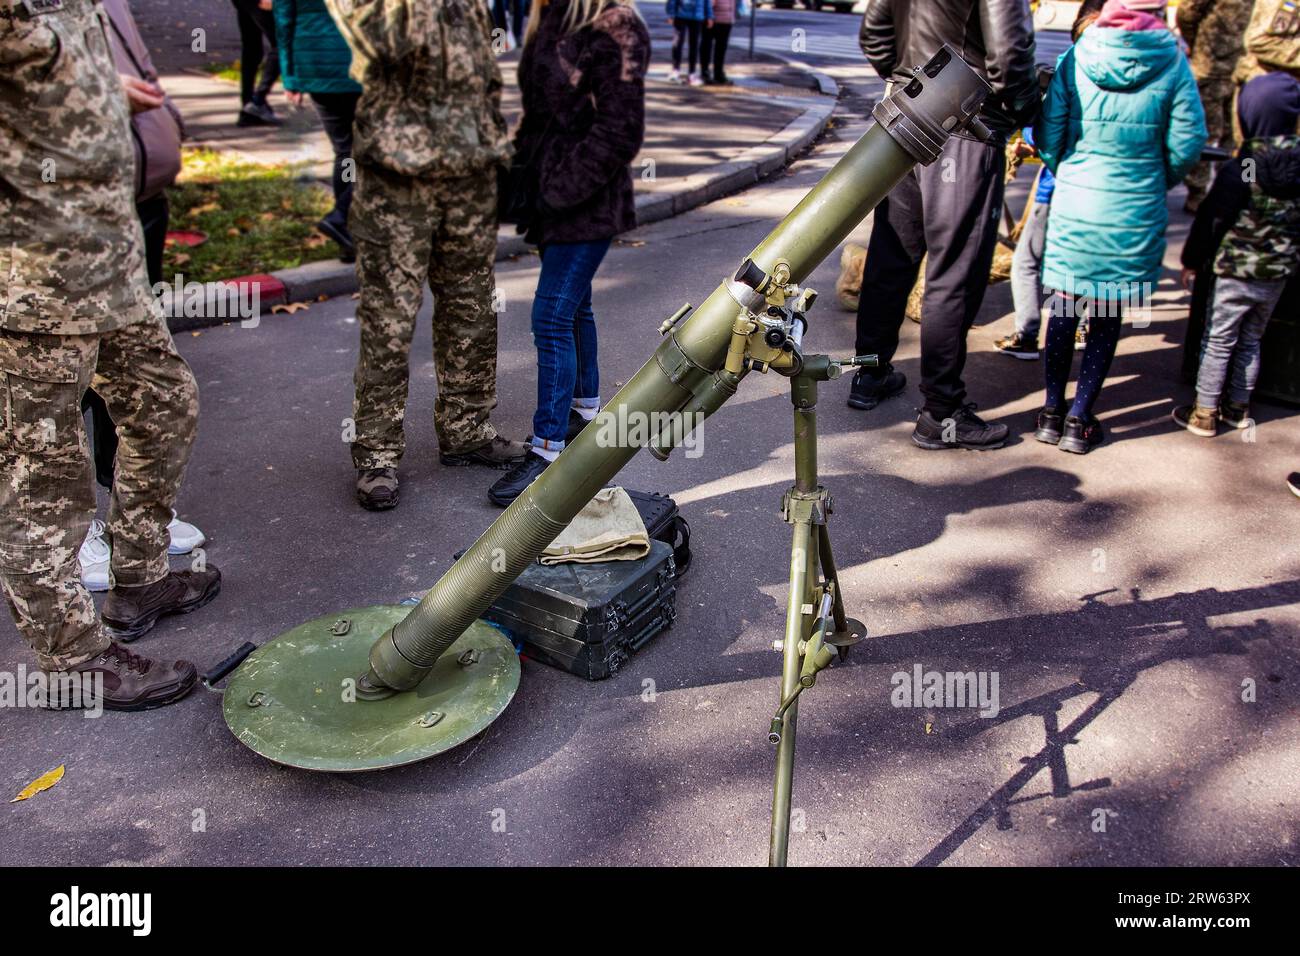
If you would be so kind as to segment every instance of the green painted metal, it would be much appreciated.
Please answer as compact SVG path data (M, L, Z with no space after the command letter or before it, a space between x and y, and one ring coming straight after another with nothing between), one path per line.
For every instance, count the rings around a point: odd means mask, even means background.
M356 699L347 683L366 671L368 651L378 638L411 610L406 606L369 606L321 617L292 629L255 651L232 675L224 692L223 710L227 724L238 740L259 754L280 764L318 771L351 772L389 768L425 759L460 745L489 726L511 701L520 680L520 666L514 647L502 632L480 621L472 624L412 692L372 701Z

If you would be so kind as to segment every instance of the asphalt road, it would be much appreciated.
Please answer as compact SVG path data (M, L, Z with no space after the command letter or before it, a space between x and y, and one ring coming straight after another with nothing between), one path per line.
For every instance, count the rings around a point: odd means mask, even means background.
M792 864L1300 864L1300 726L1295 687L1300 679L1300 511L1281 479L1300 462L1300 433L1289 410L1259 405L1257 430L1204 442L1173 429L1167 413L1190 393L1175 377L1186 300L1166 275L1150 327L1128 330L1098 411L1113 440L1083 459L1024 438L1041 398L1041 366L996 355L990 342L1009 328L1007 287L992 288L971 341L967 378L983 413L1009 422L1018 440L996 453L921 453L908 441L917 404L917 327L906 323L897 365L912 381L905 394L864 415L844 406L845 381L825 386L820 410L822 477L837 499L831 527L850 613L867 621L873 636L846 665L829 670L801 702ZM789 534L778 509L793 470L790 410L782 378L752 376L733 403L705 426L702 457L636 458L620 477L626 486L672 493L693 525L696 560L678 595L678 621L607 682L588 683L526 660L516 701L484 735L454 752L401 770L342 777L280 769L248 751L225 730L218 695L204 690L170 710L87 720L76 714L0 708L0 782L11 791L63 763L64 781L34 799L0 807L0 863L760 864L765 858L773 753L765 732L775 703ZM497 514L483 495L493 475L439 466L430 416L434 393L427 308L417 335L401 507L384 515L356 508L342 422L350 413L356 306L347 298L180 339L202 387L204 418L179 510L211 535L207 558L225 571L223 595L199 614L162 623L136 649L213 664L246 639L261 642L318 614L420 594ZM659 322L683 301L700 302L862 131L851 93L844 117L809 158L753 190L631 234L613 249L595 285L606 397L651 354ZM537 259L501 264L500 428L520 437L529 429L536 375L527 318ZM997 674L1000 711L987 719L968 709L894 706L894 675L921 669ZM808 346L844 355L852 350L854 317L835 307L833 261L809 280L826 293L812 316ZM31 658L7 619L0 626L0 670L11 672ZM1174 192L1169 264L1187 227Z

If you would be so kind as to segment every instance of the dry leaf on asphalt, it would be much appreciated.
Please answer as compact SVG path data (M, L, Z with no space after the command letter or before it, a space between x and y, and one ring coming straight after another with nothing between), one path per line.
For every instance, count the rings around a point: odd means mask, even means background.
M39 793L49 789L55 785L63 778L65 771L65 764L40 776L25 787L11 802L25 801Z
M274 313L287 313L291 314L303 310L309 309L309 303L305 302L292 302L294 303L280 304L273 305L271 311Z

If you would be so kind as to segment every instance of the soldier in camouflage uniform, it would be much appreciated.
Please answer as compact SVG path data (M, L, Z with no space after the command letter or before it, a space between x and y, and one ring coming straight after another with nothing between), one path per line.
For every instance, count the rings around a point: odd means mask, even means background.
M198 395L191 371L177 352L147 283L141 226L135 213L128 101L108 47L106 14L97 0L0 0L0 277L0 381L4 425L0 438L0 582L18 629L32 646L43 669L103 677L104 707L135 710L180 700L194 685L196 674L191 662L158 662L133 654L114 639L131 640L148 630L160 615L195 609L215 596L221 581L216 569L170 573L167 561L168 522L194 437ZM91 465L79 402L92 380L118 426L120 447L108 521L114 582L101 621L81 580L77 556L95 510Z
M377 511L397 504L397 465L404 451L403 423L408 389L410 345L426 279L434 295L433 339L438 392L434 413L442 463L509 467L524 457L525 446L498 436L488 418L496 403L497 318L493 303L497 219L496 168L510 156L505 124L499 109L501 78L491 49L489 16L483 0L328 0L329 8L353 52L352 74L363 86L353 135L358 182L349 221L358 251L360 351L355 377L353 462L358 472L357 493L360 504Z
M1237 90L1233 77L1236 66L1244 51L1244 35L1252 13L1253 0L1181 0L1177 8L1176 21L1179 32L1190 48L1189 57L1191 67L1197 82L1206 119L1209 146L1230 147L1234 141L1234 102ZM1210 164L1201 162L1192 168L1185 181L1188 192L1186 207L1189 212L1194 212L1206 194L1210 180Z
M1183 250L1184 284L1188 284L1199 270L1213 270L1214 288L1202 359L1198 370L1196 403L1175 408L1173 420L1194 434L1212 438L1220 421L1239 429L1250 425L1249 402L1260 368L1260 339L1290 277L1300 270L1300 199L1296 199L1296 184L1300 182L1300 136L1295 135L1300 115L1300 81L1284 73L1275 71L1249 81L1243 88L1237 106L1245 142L1235 158L1222 164L1192 226Z

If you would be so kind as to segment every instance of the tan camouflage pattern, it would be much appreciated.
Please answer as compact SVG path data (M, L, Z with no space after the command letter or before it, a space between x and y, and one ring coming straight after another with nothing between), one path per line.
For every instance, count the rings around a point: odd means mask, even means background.
M134 207L134 159L127 101L106 38L107 16L97 0L0 0L0 329L65 335L89 335L149 319L155 308L146 273L142 231Z
M1207 145L1217 146L1231 150L1235 147L1235 104L1238 88L1230 78L1198 79L1197 83L1204 111L1208 136ZM1213 164L1201 162L1194 166L1185 181L1193 206L1207 193L1212 178Z
M156 317L101 334L59 336L0 330L0 398L3 402L3 430L0 434L0 584L20 633L30 642L43 669L65 669L96 656L110 641L100 626L92 599L81 583L77 556L95 510L91 460L80 405L82 394L90 384L105 399L120 440L107 526L112 550L111 573L115 585L129 587L153 583L168 574L168 525L195 434L198 406L196 381L160 317Z
M360 351L355 376L353 462L357 469L396 467L405 449L403 426L408 389L410 348L426 279L434 295L433 349L438 386L433 418L443 453L465 452L492 440L497 435L488 419L496 403L497 315L493 309L494 265L497 234L496 173L490 169L468 178L411 178L360 162L349 222L358 252Z
M1300 200L1279 198L1265 194L1258 183L1252 183L1250 201L1226 234L1214 261L1213 271L1218 275L1242 279L1280 280L1288 278L1300 268ZM1253 156L1260 157L1270 150L1300 151L1300 136L1292 135L1253 140L1248 144Z
M491 20L484 0L326 0L329 9L353 53L351 75L364 86L355 119L353 153L355 160L408 175L450 177L469 176L506 160L510 153L505 121L500 111L502 80L491 45Z
M1231 78L1244 49L1245 36L1254 5L1253 0L1180 0L1176 12L1176 22L1179 32L1190 48L1189 62L1196 80L1212 79L1227 80Z

